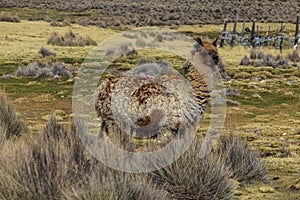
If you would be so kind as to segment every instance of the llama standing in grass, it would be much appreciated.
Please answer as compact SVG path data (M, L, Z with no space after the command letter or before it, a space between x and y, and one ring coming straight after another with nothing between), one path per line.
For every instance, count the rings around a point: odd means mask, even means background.
M183 127L190 126L196 127L203 116L210 93L208 86L206 82L209 69L205 70L208 66L204 66L201 72L188 60L183 67L184 77L165 63L149 63L138 66L132 71L123 76L114 76L106 79L99 87L95 107L98 114L102 121L101 130L101 136L105 132L106 136L112 132L115 134L115 130L124 131L137 138L149 138L166 131L174 135ZM213 65L217 65L220 60L216 47L216 43L202 42L200 38L196 38L197 44L206 50L209 56L214 61ZM193 59L201 59L201 54L196 50Z

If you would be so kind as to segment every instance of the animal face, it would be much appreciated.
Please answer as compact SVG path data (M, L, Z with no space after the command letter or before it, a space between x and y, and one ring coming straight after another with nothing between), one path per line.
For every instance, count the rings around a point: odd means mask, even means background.
M217 49L217 43L218 39L217 39L212 43L205 41L204 42L198 37L193 39L199 44L197 45L199 45L205 49L215 64L217 66L220 60L220 58ZM183 66L184 74L187 74L189 72L190 68L193 65L189 62L186 62Z
M217 43L218 39L216 39L213 43L207 42L208 41L202 42L202 40L199 37L195 38L195 39L199 45L203 47L207 52L214 62L216 66L218 64L220 59L217 49Z

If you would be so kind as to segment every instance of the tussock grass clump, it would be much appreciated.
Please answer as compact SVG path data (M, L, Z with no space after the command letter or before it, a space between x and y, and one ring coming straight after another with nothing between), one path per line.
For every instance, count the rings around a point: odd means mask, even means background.
M275 65L275 58L271 55L264 55L262 61L263 59L263 65L266 66L270 66L274 67Z
M59 35L58 33L54 32L49 38L47 44L50 44L58 46L81 46L79 47L88 46L95 46L98 44L88 36L84 37L75 35L72 31L71 31L63 35Z
M70 22L66 20L62 21L64 22L60 22L52 21L50 24L51 26L56 27L62 27L71 26Z
M142 175L128 174L109 169L93 158L85 149L78 135L85 134L84 123L77 121L68 129L57 122L54 116L52 117L41 132L32 135L32 137L16 141L15 145L6 145L5 149L1 149L0 160L0 199L85 199L125 199L148 199L152 200L159 199L166 199L166 192L162 188L158 189L148 176ZM92 142L96 141L91 135Z
M250 61L248 57L246 56L241 60L240 65L246 66L250 65Z
M0 90L0 145L4 143L4 141L14 137L16 136L20 136L22 132L26 131L26 128L24 123L18 118L16 113L14 109L11 105L8 104L6 95L2 92Z
M255 50L253 48L250 53L250 59L256 59L257 58L257 54Z
M27 138L26 142L18 144L17 146L6 147L8 151L14 155L8 157L2 154L0 161L0 198L9 199L63 199L64 194L63 191L72 186L76 186L82 184L85 179L91 174L93 165L90 157L83 151L85 149L77 135L77 130L79 129L74 128L70 131L66 131L66 129L57 123L56 119L53 116L47 124L43 131L31 139Z
M149 178L145 177L146 176L133 175L122 173L116 173L115 174L107 175L105 179L95 176L90 179L85 183L83 187L72 190L66 192L66 199L72 200L75 199L79 200L92 199L96 199L100 200L105 199L119 200L120 199L129 200L133 199L140 200L138 199L157 200L163 200L167 199L167 193L162 188L158 189Z
M39 68L39 63L35 61L36 62L29 63L25 68L19 67L16 72L16 76L25 76L23 77L37 76L39 72L40 66Z
M70 71L65 65L66 64L58 62L52 63L40 63L35 61L31 63L30 63L25 67L19 67L16 72L16 76L23 77L35 77L41 80L45 80L47 78L52 78L61 77L68 78L66 79L72 78L72 75Z
M200 158L200 143L194 143L187 152L184 153L180 158L170 165L166 167L156 171L152 173L152 179L167 190L171 199L201 199L205 200L218 199L232 199L231 185L228 179L230 175L229 170L225 167L224 163L219 156L214 154L208 155L204 158Z
M141 47L142 48L147 46L147 43L144 39L140 38L138 39L137 39L135 43L137 47Z
M7 22L11 22L18 23L20 22L20 18L17 16L8 15L3 13L0 13L0 21Z
M240 61L240 65L245 66L249 66L251 65L255 67L268 66L270 66L274 68L281 67L287 67L289 66L288 59L293 60L289 58L284 58L279 55L278 54L275 58L273 55L266 55L261 51L257 51L259 50L252 49L250 53L250 59L246 56ZM295 57L291 55L290 55L289 57Z
M293 53L289 54L288 57L290 61L295 62L300 62L300 57L298 53L296 52L298 51L293 51Z
M266 182L268 180L267 175L267 169L265 163L261 160L260 155L249 147L246 141L243 141L240 137L236 135L231 134L228 136L223 136L219 141L220 147L219 152L221 156L225 161L226 165L230 166L233 173L233 178L240 182L247 182L262 181Z
M54 56L55 58L56 55L57 54L48 49L44 47L41 47L39 51L40 54L44 57L50 56Z

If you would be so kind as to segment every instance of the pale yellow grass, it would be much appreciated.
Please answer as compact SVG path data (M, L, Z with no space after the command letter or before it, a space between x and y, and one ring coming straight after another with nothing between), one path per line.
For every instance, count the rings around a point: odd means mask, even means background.
M88 35L89 36L98 43L102 42L105 39L116 33L116 31L109 29L104 29L94 26L90 26L84 27L79 25L75 25L64 27L54 27L50 26L50 23L41 21L23 21L20 23L11 23L1 22L0 25L0 64L16 63L17 64L30 62L40 57L38 53L40 47L43 46L52 50L57 53L57 58L83 58L94 48L93 46L81 47L60 47L49 45L47 45L47 41L51 34L54 32L61 34L71 31L79 35L84 37Z

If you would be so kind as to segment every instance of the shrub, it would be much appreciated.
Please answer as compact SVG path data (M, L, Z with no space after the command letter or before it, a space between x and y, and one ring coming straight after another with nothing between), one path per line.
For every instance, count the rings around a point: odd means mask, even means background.
M56 54L57 53L52 52L48 49L44 47L41 47L39 51L40 54L44 57L50 56L54 56L55 58Z
M39 70L37 75L36 76L38 79L43 80L44 80L49 77L54 77L54 75L51 69L44 67L46 68L40 68L40 70Z
M177 160L173 163L168 166L158 170L152 173L152 177L154 181L163 187L168 191L168 196L172 199L201 199L205 200L218 199L232 199L231 189L231 185L228 180L230 173L228 169L224 167L224 164L220 158L216 154L208 155L204 158L200 158L200 143L194 143L187 152L186 152Z
M68 68L64 65L64 63L57 62L53 63L48 63L44 64L34 61L34 62L29 64L25 67L20 67L17 69L16 76L30 77L34 77L44 80L47 78L54 78L55 76L59 76L67 78L67 79L72 78L72 75Z
M33 62L28 64L25 68L19 67L18 68L16 74L16 76L21 76L28 77L37 76L39 72L40 69L39 64L39 63L35 61Z
M71 78L72 78L72 74L71 73L64 64L59 62L55 62L53 65L52 70L53 74L58 76L62 76L68 79Z
M230 87L231 88L226 88L226 96L236 97L240 96L239 92L235 89Z
M138 39L139 38L138 34L137 34L123 33L122 36L126 38L133 39Z
M105 179L94 176L85 183L83 188L78 188L74 190L66 192L66 199L76 199L80 200L89 199L100 199L98 200L107 199L117 200L122 199L126 200L137 199L135 200L141 199L154 200L158 199L159 200L163 200L167 199L167 193L162 189L157 189L150 179L149 181L147 178L141 178L136 175L124 174L120 173L116 173L113 175L108 175Z
M63 22L59 22L53 21L50 23L51 26L56 27L61 27L70 26L71 25L70 22L69 22L65 20Z
M300 62L300 58L298 53L296 52L298 51L293 51L293 53L289 54L288 57L290 61L295 62Z
M5 190L0 189L0 195L6 199L13 196L16 199L62 199L63 195L63 191L72 186L80 185L91 173L91 169L93 165L91 159L84 151L85 149L77 135L78 128L74 128L69 132L63 127L57 123L56 119L53 116L42 132L34 137L26 140L27 142L11 148L15 153L7 159L3 154L0 160L0 185L5 186Z
M250 61L248 57L246 56L241 60L240 65L248 66L250 63Z
M11 74L4 74L0 76L0 78L9 79L15 77Z
M5 14L0 13L0 21L8 22L12 22L19 23L20 21L19 17L17 16L13 16Z
M279 55L276 57L276 67L285 67L289 66L288 60L287 60Z
M119 52L122 54L120 55L124 55L130 51L130 44L126 43L128 44L124 44L120 45L119 50Z
M265 55L263 58L263 65L266 66L273 66L271 67L275 66L275 58L271 55Z
M115 48L108 48L106 51L106 56L111 56L115 54Z
M164 39L162 35L161 34L157 34L159 35L156 35L155 40L156 41L161 43L162 41L163 43L163 39Z
M239 136L231 134L230 135L221 137L219 141L220 149L219 147L219 152L221 156L225 161L225 162L231 169L233 173L232 177L241 182L267 181L267 169L265 163L261 159L258 153L253 150L248 146L247 142L242 140Z
M257 59L263 59L265 56L263 52L262 51L258 51L257 53L257 57L256 55Z
M50 44L58 46L81 46L81 47L90 45L95 46L98 44L88 36L85 37L85 38L81 36L77 36L71 31L62 36L57 34L56 32L52 33L52 34L49 38L47 44Z
M7 140L13 138L13 137L21 135L22 132L26 132L26 128L23 122L19 120L13 107L7 103L7 98L5 94L0 91L0 139L0 147L6 139Z
M138 39L137 39L135 44L136 44L137 47L142 47L140 48L146 47L147 44L145 40L141 38L140 38Z
M257 57L257 53L253 48L250 53L250 59L256 59Z

